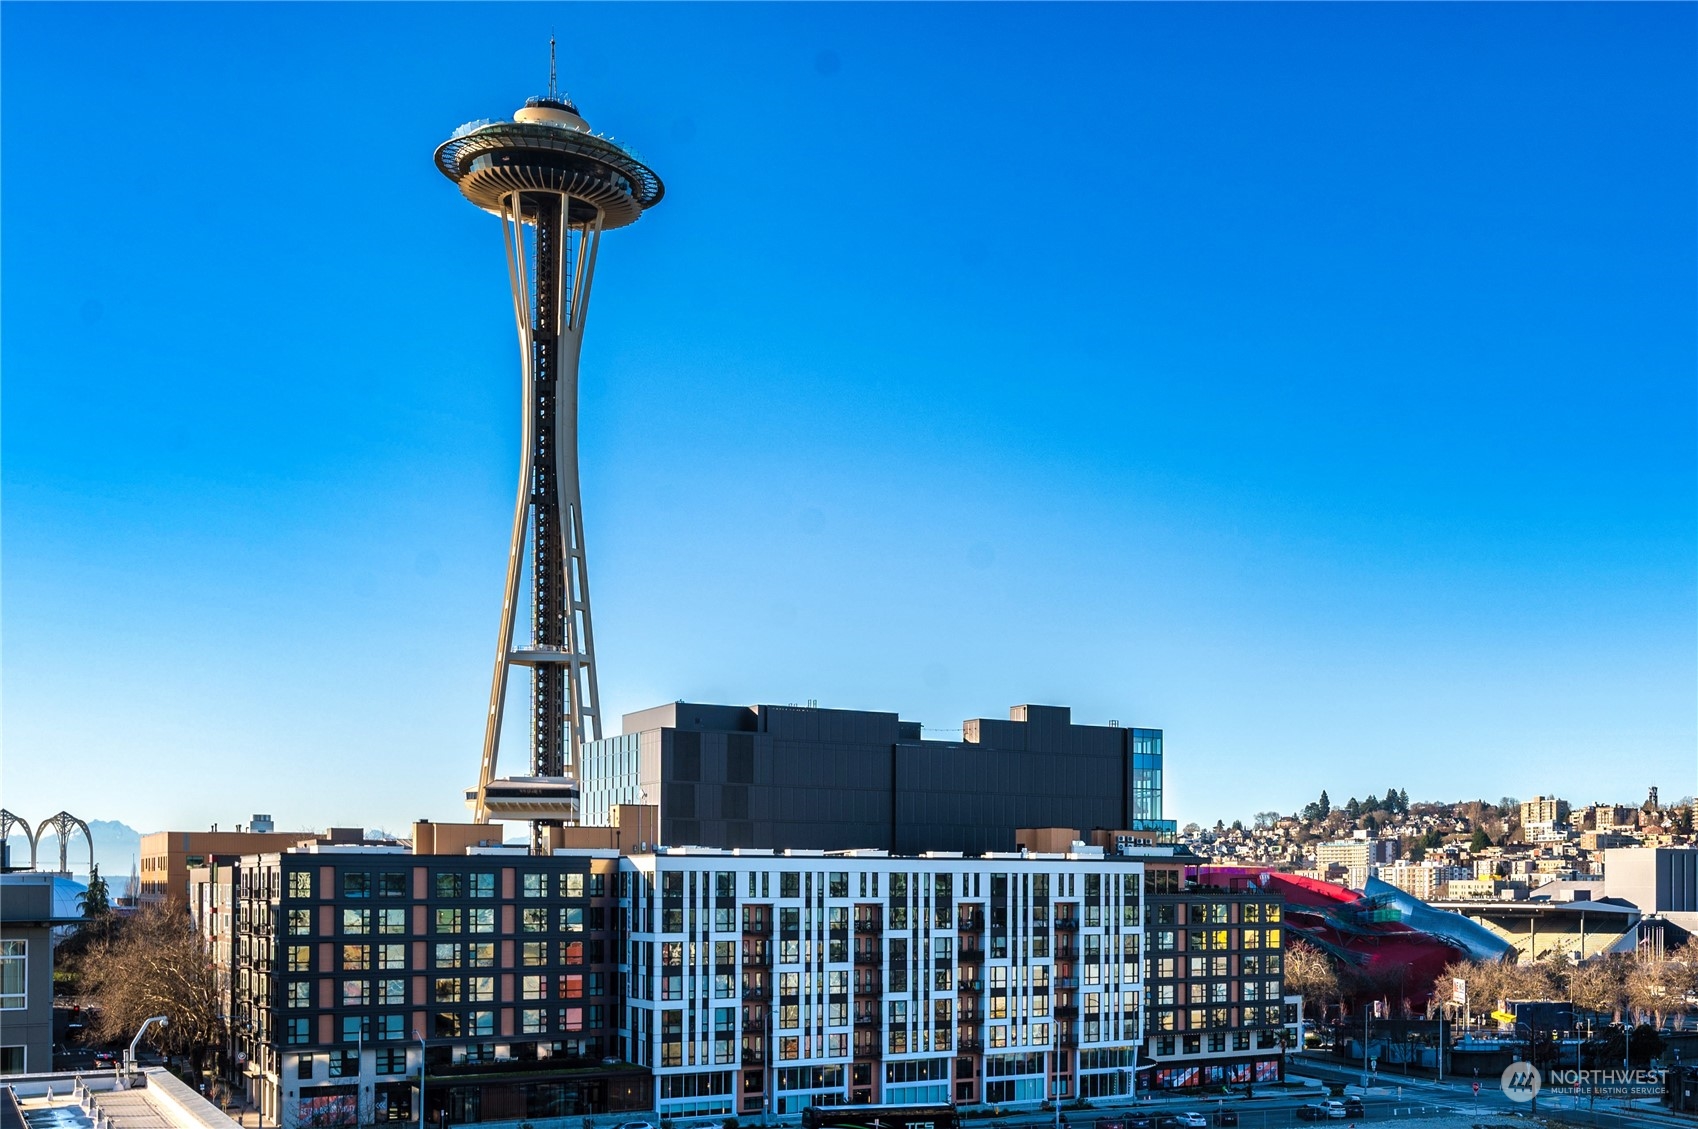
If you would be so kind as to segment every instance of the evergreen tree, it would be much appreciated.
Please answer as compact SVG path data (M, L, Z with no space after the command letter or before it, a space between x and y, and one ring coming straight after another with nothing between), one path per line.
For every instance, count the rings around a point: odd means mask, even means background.
M1398 794L1399 796L1399 809L1401 814L1407 815L1409 811L1409 797L1406 789L1400 789Z
M1379 821L1375 814L1370 813L1365 815L1362 821L1362 827L1371 835L1377 832L1379 827Z
M1331 803L1327 792L1323 788L1318 801L1318 811L1321 818L1325 818L1332 812Z
M1481 828L1475 828L1469 844L1469 851L1476 853L1490 847L1492 843L1489 835Z
M1362 808L1363 812L1370 812L1380 810L1381 806L1381 802L1375 795L1370 793L1367 798L1363 803Z
M86 891L77 897L84 920L101 919L111 913L108 884L99 874L98 865L91 863L89 880Z
M1348 802L1344 810L1347 816L1354 820L1361 814L1362 808L1358 801L1355 797L1351 797Z

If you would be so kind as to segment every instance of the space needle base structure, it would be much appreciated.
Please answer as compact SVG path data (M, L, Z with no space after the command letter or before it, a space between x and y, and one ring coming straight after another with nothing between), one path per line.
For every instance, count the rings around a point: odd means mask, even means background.
M660 178L622 145L592 132L572 102L551 90L549 97L529 99L511 121L469 122L436 150L436 165L472 203L500 218L521 356L523 419L519 480L478 784L466 794L475 821L530 821L533 849L545 851L550 827L577 822L582 744L602 736L578 462L578 369L595 265L602 232L633 223L665 193ZM529 775L497 777L508 680L517 667L531 678L531 754ZM528 604L528 639L518 638L519 610Z

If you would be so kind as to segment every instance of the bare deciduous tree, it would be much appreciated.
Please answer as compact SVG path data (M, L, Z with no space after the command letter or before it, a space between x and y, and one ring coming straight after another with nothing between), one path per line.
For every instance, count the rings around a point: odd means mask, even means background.
M222 1044L224 1030L216 973L209 954L187 915L179 909L162 906L143 909L114 934L92 947L80 960L81 989L95 1009L95 1034L104 1041L129 1040L149 1016L166 1015L168 1026L156 1025L148 1029L147 1040L166 1054L189 1056L199 1068L206 1053Z
M1300 940L1293 940L1285 951L1284 976L1285 989L1303 996L1310 1015L1316 1018L1324 1015L1328 1006L1341 998L1340 980L1331 960L1325 953Z

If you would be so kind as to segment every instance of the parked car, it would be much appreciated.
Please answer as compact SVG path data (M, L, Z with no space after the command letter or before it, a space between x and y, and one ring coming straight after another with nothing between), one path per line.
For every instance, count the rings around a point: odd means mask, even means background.
M1177 1115L1180 1122L1187 1129L1207 1129L1209 1123L1207 1117L1197 1111L1185 1111Z
M1155 1120L1151 1115L1137 1114L1132 1114L1124 1117L1124 1129L1155 1129Z
M1188 1129L1177 1115L1163 1115L1156 1118L1155 1129Z
M1357 1096L1348 1096L1342 1099L1344 1110L1346 1116L1359 1118L1365 1116L1365 1109L1362 1099Z
M1329 1114L1321 1103L1307 1103L1294 1110L1298 1120L1312 1121L1328 1119Z
M615 1129L657 1129L652 1123L638 1120L620 1123L613 1128Z
M114 1052L108 1051L100 1051L95 1053L94 1058L94 1062L96 1066L115 1066L120 1064L121 1060L119 1055Z
M1332 1119L1344 1119L1347 1115L1347 1109L1346 1104L1343 1100L1331 1099L1322 1103L1328 1117Z
M1214 1124L1221 1127L1236 1127L1239 1123L1238 1111L1222 1108L1215 1113Z

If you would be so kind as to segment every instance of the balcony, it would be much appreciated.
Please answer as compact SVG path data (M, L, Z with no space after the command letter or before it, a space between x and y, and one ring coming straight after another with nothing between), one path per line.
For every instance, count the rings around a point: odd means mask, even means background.
M982 1012L975 1010L968 1010L964 1009L959 1012L957 1019L958 1023L965 1025L976 1025L982 1022L984 1017Z
M882 934L883 930L882 919L862 918L855 918L854 923L854 931L858 934Z
M977 1054L983 1052L983 1042L977 1038L964 1038L958 1039L957 1045L958 1053L971 1054Z
M759 918L755 919L744 918L742 930L744 935L761 936L770 936L772 931L772 924L770 919Z
M985 951L981 946L973 945L960 945L957 950L958 961L975 963L982 962L985 956Z
M983 980L980 978L969 978L963 977L958 983L958 992L967 993L978 993L983 991Z
M958 919L958 932L965 933L978 933L984 930L984 916L981 911L961 912Z
M765 1065L765 1055L763 1051L744 1048L741 1055L741 1064L745 1067L756 1067Z
M854 951L854 964L859 965L878 965L882 963L882 955L881 950L874 948L865 948L857 947Z
M1079 1046L1079 1036L1073 1032L1062 1032L1059 1036L1058 1042L1060 1046L1072 1048Z
M745 952L742 958L742 965L746 968L758 968L763 969L771 967L772 961L769 953L761 953Z
M1079 950L1070 945L1068 946L1058 946L1055 951L1054 958L1057 961L1063 961L1070 962L1078 960Z
M762 984L760 985L745 985L742 990L742 999L748 1001L766 1001L771 999L772 989L770 984Z
M854 1027L859 1029L864 1028L877 1028L881 1022L881 1017L877 1014L857 1014L854 1018Z
M1055 1017L1059 1020L1069 1020L1076 1019L1079 1014L1079 1007L1072 1005L1059 1005L1054 1008Z
M1053 980L1054 987L1058 990L1076 990L1079 986L1079 981L1077 977L1071 976L1057 977Z

